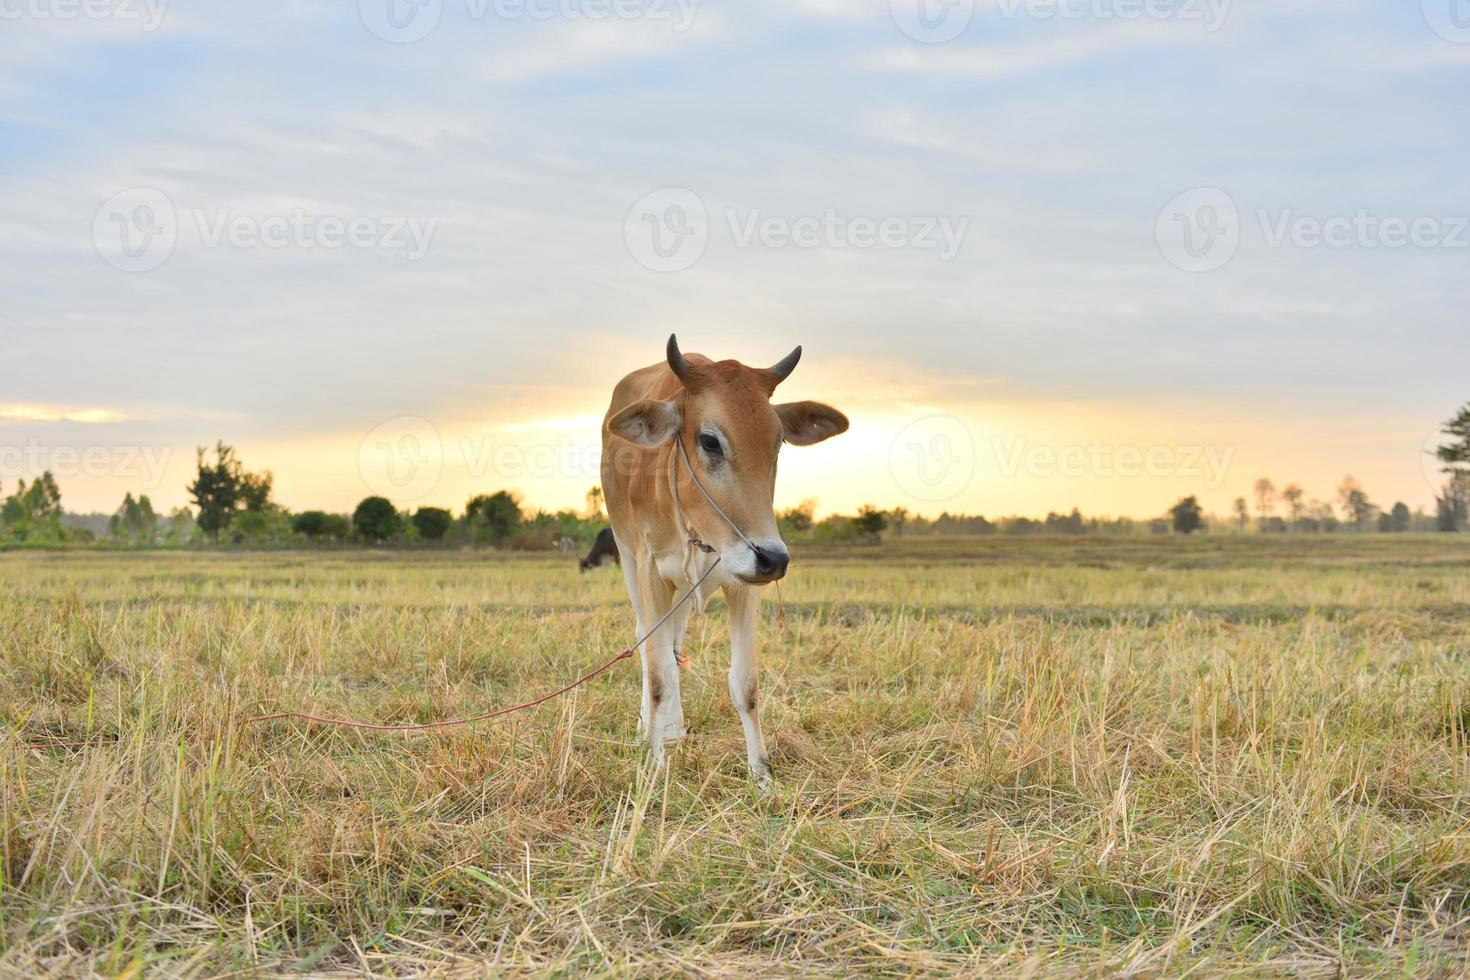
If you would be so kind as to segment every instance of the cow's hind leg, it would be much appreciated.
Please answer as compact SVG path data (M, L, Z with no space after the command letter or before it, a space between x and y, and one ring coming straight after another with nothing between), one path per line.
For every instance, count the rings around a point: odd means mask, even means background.
M760 595L756 589L745 585L729 584L723 589L730 612L731 630L731 663L729 675L729 690L744 731L750 772L762 789L769 789L774 782L760 725L757 650L757 637L759 622Z

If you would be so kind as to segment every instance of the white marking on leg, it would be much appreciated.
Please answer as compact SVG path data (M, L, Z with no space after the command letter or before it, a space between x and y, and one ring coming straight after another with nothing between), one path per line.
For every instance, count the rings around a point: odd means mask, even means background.
M641 637L645 631L644 604L639 583L639 564L634 551L614 535L622 557L621 567L627 590L635 613L636 626L634 637ZM647 738L650 730L650 697L647 652L640 648L639 654L642 689L637 733L640 738Z
M729 691L744 731L748 764L752 775L763 788L768 788L773 780L759 719L759 694L757 648L760 595L753 587L732 583L724 587L731 623L731 663L729 675Z
M673 612L660 628L644 643L645 669L650 709L649 742L654 762L662 762L664 742L682 737L684 733L679 670L674 646L682 635L689 614L687 604ZM643 611L645 622L657 623L673 606L676 597L674 589L650 566L640 570L639 586L647 601Z

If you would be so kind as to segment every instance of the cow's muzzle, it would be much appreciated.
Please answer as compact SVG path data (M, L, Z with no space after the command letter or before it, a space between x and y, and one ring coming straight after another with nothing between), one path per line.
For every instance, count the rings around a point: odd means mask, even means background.
M753 574L741 575L742 579L749 584L764 584L783 579L789 567L789 553L784 549L778 549L765 546L756 546L752 548L754 555L754 565Z

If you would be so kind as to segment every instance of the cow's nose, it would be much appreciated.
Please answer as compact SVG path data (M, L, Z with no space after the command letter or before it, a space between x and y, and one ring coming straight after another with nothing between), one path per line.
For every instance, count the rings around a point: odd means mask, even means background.
M755 566L757 574L763 579L774 580L784 577L789 566L789 554L783 549L778 550L766 547L757 546L754 550L755 554Z

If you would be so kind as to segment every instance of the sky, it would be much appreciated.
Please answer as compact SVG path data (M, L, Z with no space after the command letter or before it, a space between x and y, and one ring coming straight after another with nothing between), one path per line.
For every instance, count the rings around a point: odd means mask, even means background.
M823 513L870 503L924 513L1156 515L1187 493L1221 515L1262 476L1328 501L1349 473L1380 503L1432 507L1436 428L1470 398L1470 127L1470 0L330 0L244 4L225 0L0 0L0 493L50 468L70 511L114 511L125 492L147 493L161 510L184 504L197 446L229 441L252 469L271 469L283 505L344 511L374 492L409 506L461 506L470 495L508 487L543 508L579 507L597 478L601 415L620 376L659 359L671 331L686 350L767 365L802 343L806 357L778 397L823 399L852 417L847 435L782 453L778 505L816 498Z

